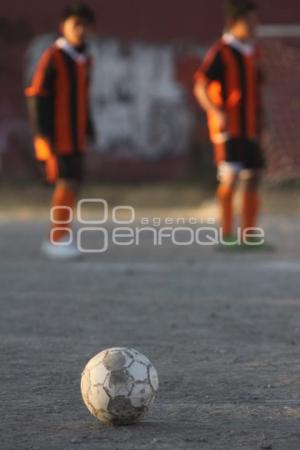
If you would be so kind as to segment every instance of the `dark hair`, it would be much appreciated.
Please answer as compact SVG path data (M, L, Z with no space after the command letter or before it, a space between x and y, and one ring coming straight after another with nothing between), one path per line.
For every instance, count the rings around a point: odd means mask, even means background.
M80 18L91 24L95 23L95 14L93 10L87 4L83 3L74 3L67 6L63 9L61 18L63 22L64 21L73 16Z
M225 8L225 17L228 22L233 22L239 19L244 17L249 13L257 10L257 6L255 2L251 0L228 0L226 5Z

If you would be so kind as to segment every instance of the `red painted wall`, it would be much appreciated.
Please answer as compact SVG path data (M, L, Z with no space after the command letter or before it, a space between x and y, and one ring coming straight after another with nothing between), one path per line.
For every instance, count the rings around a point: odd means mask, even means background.
M91 0L87 2L96 9L98 19L95 33L105 36L113 36L127 40L143 40L151 42L182 41L192 41L200 43L209 43L219 34L222 27L222 0ZM56 27L61 7L67 2L56 0L49 2L43 2L39 0L11 0L7 2L2 2L0 9L0 80L1 92L0 115L0 138L2 125L24 118L26 114L23 97L23 72L25 51L32 38L37 35L53 31ZM258 0L262 23L278 23L285 24L300 23L300 0Z
M114 35L127 39L143 39L153 41L163 41L173 39L209 39L217 34L222 24L222 0L107 0L89 0L88 3L96 9L98 17L97 32L104 35ZM63 5L70 2L55 0L48 2L43 2L39 0L12 0L8 2L1 2L0 17L4 17L16 24L20 20L26 22L29 30L35 34L50 31L56 26L58 16ZM261 14L262 23L300 23L300 5L298 0L257 0Z

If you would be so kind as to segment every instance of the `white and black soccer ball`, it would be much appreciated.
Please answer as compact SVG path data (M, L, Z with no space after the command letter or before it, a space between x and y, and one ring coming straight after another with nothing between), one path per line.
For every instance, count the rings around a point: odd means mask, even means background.
M103 423L111 425L124 425L133 423L140 419L149 409L155 398L159 387L158 376L157 371L147 357L134 349L124 348L112 348L103 351L92 358L87 364L82 374L81 381L81 391L83 400L89 411Z

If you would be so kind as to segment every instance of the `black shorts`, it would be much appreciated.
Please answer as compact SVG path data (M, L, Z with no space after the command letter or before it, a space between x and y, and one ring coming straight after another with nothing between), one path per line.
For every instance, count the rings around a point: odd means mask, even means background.
M242 165L244 169L254 170L258 170L266 168L266 164L264 156L263 151L258 141L252 140L245 138L232 138L227 141L223 144L216 146L216 159L217 163L224 162L237 163Z
M84 166L84 156L81 154L73 154L75 155L57 156L58 170L58 179L64 179L72 181L73 180L77 182L81 182L83 178Z
M84 156L81 154L75 154L71 155L59 155L56 157L57 163L57 175L56 179L64 179L70 181L74 181L77 183L81 183L84 175ZM49 178L47 162L39 162L39 168L42 178L46 183L51 184L55 183L54 179L49 182Z

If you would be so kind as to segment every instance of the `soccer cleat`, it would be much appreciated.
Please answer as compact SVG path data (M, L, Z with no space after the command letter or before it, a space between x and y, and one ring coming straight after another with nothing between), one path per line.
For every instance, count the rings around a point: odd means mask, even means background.
M264 241L262 243L261 240L255 237L248 237L247 242L239 242L236 237L232 236L227 236L223 238L223 242L218 245L218 250L223 251L233 252L254 251L274 251L274 247L270 244Z
M238 245L237 238L233 235L223 236L223 242L222 244L229 247Z
M219 251L228 251L228 252L240 250L241 246L236 236L232 235L228 235L223 237L221 242L218 244L217 249Z
M50 259L57 260L73 260L81 258L81 253L75 245L71 243L67 243L67 240L64 236L59 242L55 244L47 240L43 241L41 248L41 253L45 256Z
M247 240L249 242L244 242L241 246L242 250L251 250L270 251L274 251L274 246L271 244L265 241L262 242L260 238L259 239L255 237L248 237Z

